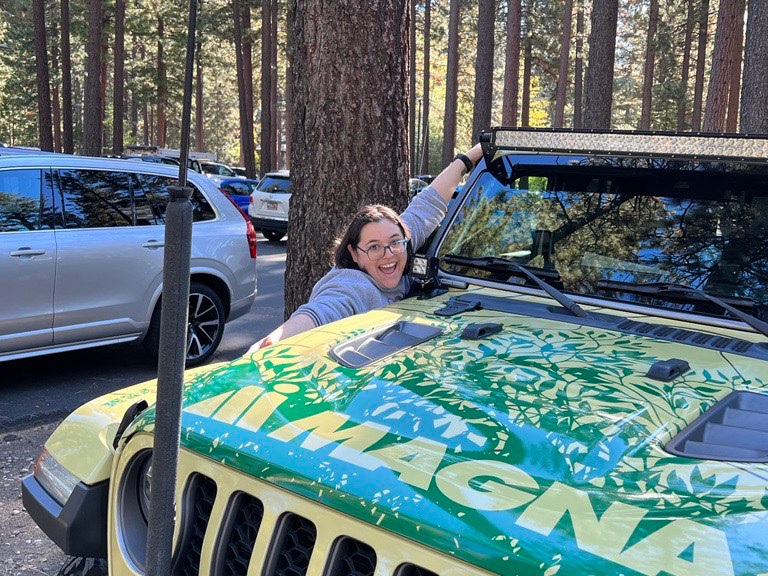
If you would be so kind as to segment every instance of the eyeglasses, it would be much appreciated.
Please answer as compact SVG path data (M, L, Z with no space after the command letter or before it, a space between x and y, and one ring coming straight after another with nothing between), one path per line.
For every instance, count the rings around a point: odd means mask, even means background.
M388 250L394 255L398 255L404 253L406 250L408 242L408 238L402 238L404 239L397 240L385 245L372 244L368 249L364 249L359 246L355 246L355 248L365 253L371 261L377 261L383 258Z

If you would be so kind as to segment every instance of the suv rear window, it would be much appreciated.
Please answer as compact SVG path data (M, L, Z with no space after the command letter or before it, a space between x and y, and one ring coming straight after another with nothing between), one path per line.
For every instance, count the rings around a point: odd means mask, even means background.
M291 194L291 182L289 178L274 177L270 176L265 176L258 184L258 190L269 193L278 193Z

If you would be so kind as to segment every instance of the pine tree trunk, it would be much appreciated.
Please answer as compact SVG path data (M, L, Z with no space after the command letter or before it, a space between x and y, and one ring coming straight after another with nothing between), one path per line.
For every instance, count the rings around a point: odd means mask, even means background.
M768 75L768 36L765 31L768 30L768 3L758 0L750 0L748 9L741 104L741 116L740 131L744 133L764 134L768 133Z
M562 24L561 47L559 70L556 87L555 115L554 116L554 127L560 128L563 127L568 78L572 22L573 0L565 0Z
M288 233L285 310L287 316L308 298L313 284L330 269L329 253L346 220L364 203L383 203L401 211L405 206L408 198L407 88L408 84L409 19L408 0L337 0L334 11L325 10L323 0L292 0L294 43L292 69L295 107L291 180L293 188ZM371 28L375 22L377 34L360 33Z
M706 54L708 31L709 9L709 0L702 0L698 20L698 39L695 80L694 87L694 94L691 126L693 131L697 132L701 130L703 110L703 93L704 79L707 61L706 60Z
M458 47L459 11L460 5L459 0L450 0L449 25L447 55L446 86L446 97L443 124L443 142L441 163L444 167L450 162L454 155L456 140L456 120L458 85Z
M113 87L114 91L113 106L113 142L112 150L115 155L123 154L124 138L124 77L125 55L125 0L115 0L115 30L114 53L114 78Z
M524 127L530 126L530 100L531 88L532 50L530 37L526 37L524 43L523 66L523 84L522 89L521 118L520 125Z
M258 178L258 172L255 157L254 114L253 104L254 100L253 69L253 48L251 19L250 0L245 0L241 3L242 19L242 45L243 73L245 92L248 146L249 154L245 153L245 147L241 147L241 152L243 156L243 165L249 178Z
M48 65L45 14L45 0L33 0L34 45L38 95L37 99L38 109L38 129L39 145L42 150L53 151L52 117L51 110L50 77Z
M241 150L247 175L253 179L256 172L253 134L249 120L249 111L246 73L237 73ZM247 66L243 49L243 32L242 28L243 14L239 0L233 0L233 13L236 66L238 71L243 71Z
M643 79L642 102L640 125L640 130L649 130L651 123L651 115L655 60L655 49L656 35L658 27L659 7L658 0L650 0L648 27L646 37L646 47Z
M425 174L429 174L429 126L430 94L430 46L431 24L431 0L425 0L424 35L423 105L422 144L420 173Z
M507 5L506 28L505 64L504 75L504 87L502 107L502 125L507 126L517 126L520 63L521 8L521 0L508 0Z
M472 142L478 142L481 132L489 129L491 122L492 95L493 91L493 59L495 39L495 26L496 0L479 0L477 31L477 55L475 65L475 78L474 101L472 128Z
M712 57L712 63L704 117L703 130L709 132L722 132L725 128L729 89L732 72L734 45L737 39L736 23L738 11L739 0L721 0L719 10Z
M261 115L260 122L261 126L260 147L260 174L265 174L273 169L272 146L272 120L271 93L272 95L270 70L271 56L271 0L262 0L261 59Z
M84 92L83 140L82 151L83 155L97 156L101 155L101 104L100 100L101 90L100 84L101 66L101 35L102 13L101 0L88 0L88 39L86 49L86 74Z
M157 86L156 90L157 98L156 135L156 144L161 147L166 147L167 128L166 111L165 107L167 96L167 81L166 66L164 56L164 20L158 9L157 34L157 66L156 70L157 78Z
M690 65L694 19L694 4L693 0L686 0L687 4L687 12L683 50L683 58L681 74L681 88L679 98L677 113L677 131L684 131L686 127L688 84L690 72Z
M196 66L195 89L195 150L200 151L205 151L205 121L204 104L203 100L204 74L202 62L202 43L198 39L195 54Z
M615 51L618 10L618 2L614 0L594 0L592 9L588 61L585 83L584 127L595 129L606 129L611 127L611 116L615 59Z
M294 116L293 95L292 60L293 56L292 52L294 44L293 33L293 27L290 25L293 20L293 5L290 1L288 4L286 27L286 41L288 49L288 56L286 68L285 87L286 114L285 121L286 146L285 157L285 168L290 170L292 162L293 132Z
M574 67L574 107L573 128L582 128L583 124L583 46L584 24L584 8L580 0L577 10L576 39L576 53Z
M731 46L731 52L729 60L730 73L728 97L725 132L736 133L738 125L739 99L741 87L741 72L743 59L744 39L744 15L746 4L746 0L738 0L736 18L734 24L734 31L735 39Z
M417 172L418 168L417 164L416 141L417 143L416 126L416 78L417 74L416 63L416 4L417 0L411 0L410 3L409 45L413 48L409 53L409 93L408 97L409 115L409 163L410 167L409 174L413 177Z
M278 92L277 56L278 40L277 32L278 28L279 9L277 0L272 0L270 29L271 33L270 72L271 77L270 84L271 91L270 96L271 116L272 126L271 130L272 140L272 151L273 167L276 169L281 167L281 145L279 133Z
M60 6L61 20L61 59L62 81L62 152L70 154L74 152L73 119L71 62L70 29L69 0L61 0Z

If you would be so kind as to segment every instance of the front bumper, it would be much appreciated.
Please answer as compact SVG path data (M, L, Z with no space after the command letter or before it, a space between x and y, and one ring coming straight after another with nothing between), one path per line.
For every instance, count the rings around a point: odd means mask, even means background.
M109 481L106 480L90 486L80 482L75 488L65 505L61 505L49 495L34 476L30 474L22 480L22 498L24 506L31 517L47 536L67 555L98 558L107 558L107 522Z

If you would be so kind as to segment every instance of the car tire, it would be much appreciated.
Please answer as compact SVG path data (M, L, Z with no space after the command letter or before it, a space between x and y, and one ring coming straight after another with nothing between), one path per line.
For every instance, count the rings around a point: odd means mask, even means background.
M278 232L266 230L262 230L263 235L268 241L273 242L277 242L281 241L285 234Z
M108 569L107 560L100 558L70 557L62 566L56 576L108 576Z
M222 338L226 319L224 307L220 297L213 289L202 283L192 282L190 286L190 292L188 317L186 368L201 365L208 361L218 347ZM160 301L154 310L149 330L143 343L147 352L157 361L159 354L161 306Z

